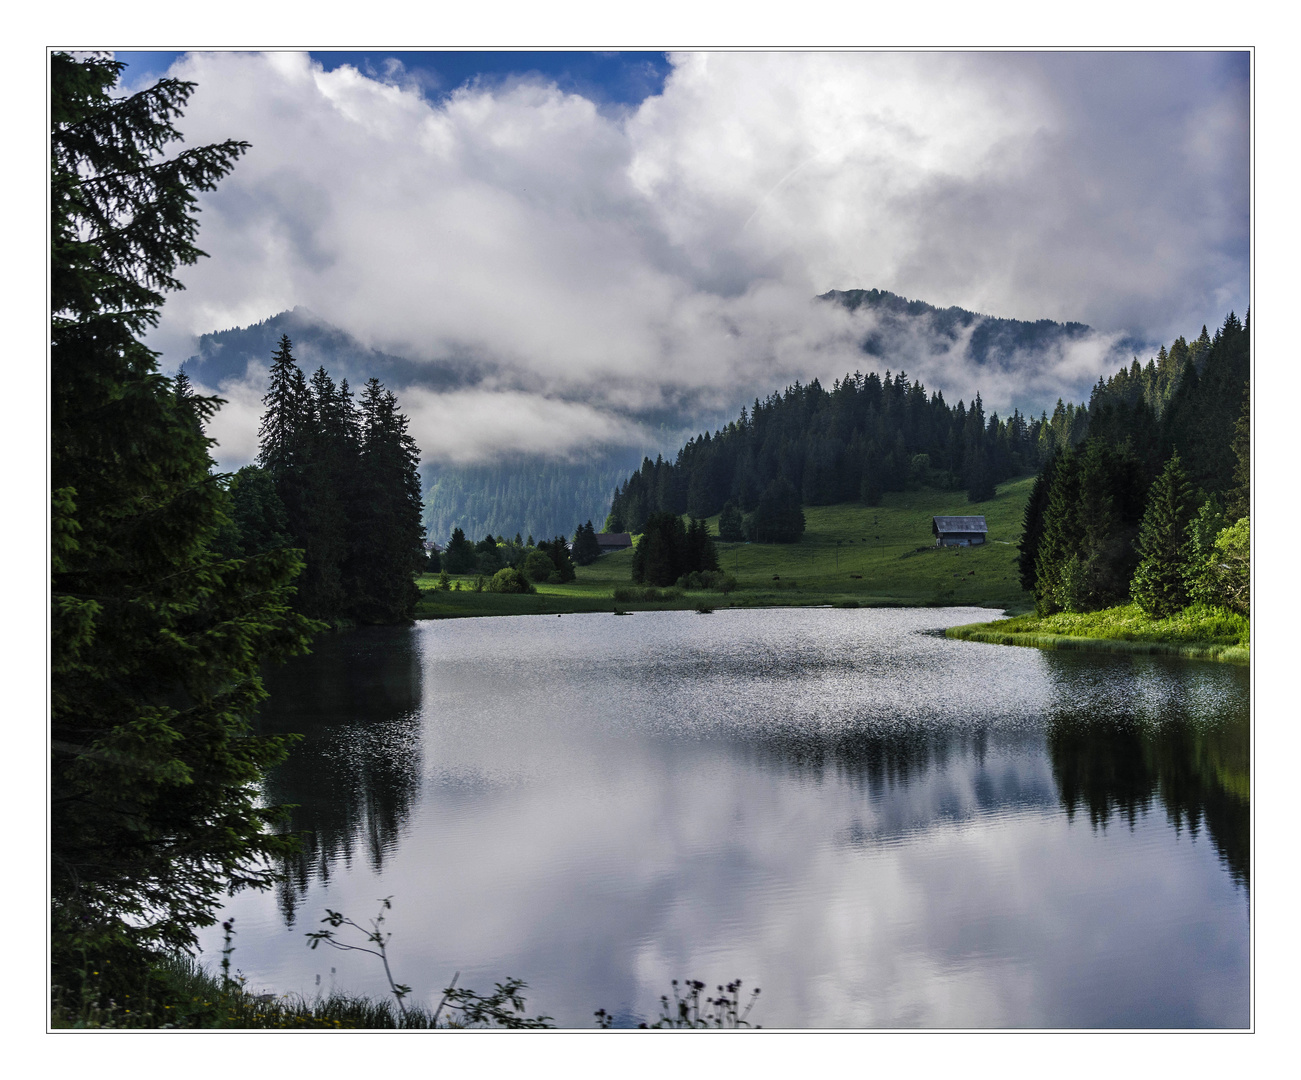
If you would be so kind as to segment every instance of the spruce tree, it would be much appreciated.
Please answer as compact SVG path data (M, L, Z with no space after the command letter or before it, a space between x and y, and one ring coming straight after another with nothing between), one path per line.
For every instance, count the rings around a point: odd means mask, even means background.
M680 573L717 571L719 567L717 551L704 520L693 518L688 523L682 556Z
M1034 482L1023 516L1023 525L1018 557L1019 580L1023 590L1032 593L1036 591L1036 568L1038 552L1044 529L1044 519L1048 506L1051 487L1056 465L1057 455L1053 453Z
M279 489L285 485L294 486L307 459L311 419L311 402L307 382L292 353L292 344L287 335L282 335L270 367L268 392L263 397L264 411L259 430L259 444L258 465L269 473Z
M1131 585L1131 595L1140 608L1151 617L1162 618L1181 610L1189 601L1186 579L1188 556L1188 527L1192 512L1192 492L1178 455L1173 454L1151 489L1139 536L1138 549L1140 560Z
M599 557L601 552L591 520L578 527L575 532L572 549L573 560L577 565L584 566L589 565Z
M1072 567L1078 566L1080 530L1077 513L1079 494L1079 461L1076 452L1067 446L1057 459L1043 520L1043 532L1036 552L1035 575L1036 611L1042 616L1070 608Z
M1229 492L1227 512L1234 520L1250 516L1251 456L1251 404L1249 383L1244 383L1241 408L1235 423L1231 447L1234 458L1233 485Z
M473 542L466 537L463 529L458 526L454 528L448 544L443 554L442 562L443 568L450 573L461 574L467 573L475 567L476 555Z
M679 515L670 512L652 513L633 552L632 581L661 587L672 585L684 571L684 554L686 546L686 533Z
M122 64L102 57L55 54L51 58L51 565L50 874L54 981L68 987L89 961L104 978L108 958L119 972L160 951L193 946L196 929L212 923L222 890L270 885L273 861L293 846L269 830L279 812L261 802L258 785L265 769L284 757L287 740L253 735L250 716L264 694L258 666L305 650L313 625L287 606L301 562L284 548L229 561L210 548L230 514L230 502L199 425L216 411L220 400L177 392L140 338L157 320L164 292L180 287L175 268L197 261L195 193L212 189L248 146L234 141L167 154L180 135L173 126L194 86L168 78L128 98L112 95Z
M719 538L726 542L739 542L744 540L743 519L740 509L735 502L728 502L723 509L719 518Z
M763 543L792 543L798 541L805 531L805 519L794 484L782 477L778 477L765 491L750 521L751 539Z
M565 583L576 579L576 571L564 536L558 536L549 541L544 541L538 544L537 550L545 553L552 562L556 582Z
M349 511L353 526L351 560L354 593L350 612L355 621L378 624L408 621L412 616L420 593L413 579L424 567L421 483L419 476L419 451L407 431L408 419L398 411L396 399L376 378L369 379L361 396L361 442L357 489ZM473 567L473 547L470 552Z

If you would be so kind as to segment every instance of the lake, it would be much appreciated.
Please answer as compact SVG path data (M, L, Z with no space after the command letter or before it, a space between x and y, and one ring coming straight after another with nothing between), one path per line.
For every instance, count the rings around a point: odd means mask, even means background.
M377 958L306 946L328 906L364 923L388 895L393 975L431 1005L457 970L460 984L484 993L509 976L526 980L528 1012L585 1028L602 1006L623 1026L654 1019L674 977L763 988L750 1020L767 1028L1240 1028L1250 1025L1250 676L1245 667L1153 657L1091 655L948 641L941 628L991 617L979 608L722 610L447 620L323 636L309 655L270 673L262 729L306 736L265 785L269 802L298 804L292 825L309 837L279 891L236 895L223 914L236 916L234 962L254 990L388 992ZM219 959L220 930L204 931L205 960Z

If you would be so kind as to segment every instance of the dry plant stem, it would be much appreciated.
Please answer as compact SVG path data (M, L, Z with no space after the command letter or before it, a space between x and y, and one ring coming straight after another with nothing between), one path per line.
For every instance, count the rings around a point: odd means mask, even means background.
M459 970L454 973L453 978L445 990L441 999L432 1017L430 1027L435 1026L443 1008L446 1004L450 993L454 990L456 982L459 977Z
M402 999L411 991L409 986L395 983L386 955L386 944L392 935L384 935L380 928L384 920L383 911L391 908L391 896L381 899L381 910L377 918L371 921L371 928L369 932L351 919L327 908L327 915L321 922L329 923L331 927L350 926L364 934L367 940L378 947L374 949L342 942L334 938L333 929L308 933L313 950L322 940L337 949L345 951L362 951L380 958L404 1023L409 1019Z

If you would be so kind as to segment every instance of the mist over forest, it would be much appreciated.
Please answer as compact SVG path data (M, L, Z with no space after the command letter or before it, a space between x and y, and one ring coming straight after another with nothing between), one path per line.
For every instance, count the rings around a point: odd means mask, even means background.
M223 468L239 467L255 457L257 425L270 357L282 333L289 336L306 371L321 367L358 385L370 376L398 389L422 454L428 535L441 542L458 526L471 536L519 532L541 536L567 534L584 521L604 522L615 488L648 457L673 457L684 443L735 418L740 409L782 387L754 382L734 385L713 398L669 397L654 406L621 409L581 399L550 398L553 416L534 416L534 427L511 413L530 397L526 387L506 381L501 370L487 362L455 356L422 362L369 346L301 306L250 325L203 335L183 368L192 382L229 400L208 428L218 441L216 455ZM801 316L809 323L837 326L845 341L834 353L844 369L816 370L832 362L826 351L810 350L804 369L790 373L790 382L831 381L857 371L889 371L922 382L954 403L980 395L986 410L1035 416L1052 412L1058 401L1085 402L1096 379L1156 350L1132 338L1100 334L1083 324L997 318L951 306L945 309L877 289L830 291L810 301ZM500 419L483 431L466 428L465 410L500 408L515 427L509 438L490 438ZM568 428L553 436L552 424Z

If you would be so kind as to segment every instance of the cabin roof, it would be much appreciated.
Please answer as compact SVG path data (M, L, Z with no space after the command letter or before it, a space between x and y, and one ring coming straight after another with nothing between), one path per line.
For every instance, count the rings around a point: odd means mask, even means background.
M616 546L627 547L632 546L632 541L630 533L596 533L595 538L598 544L602 546Z
M982 514L972 516L934 516L933 521L933 533L979 533L984 534L988 532L985 518Z

